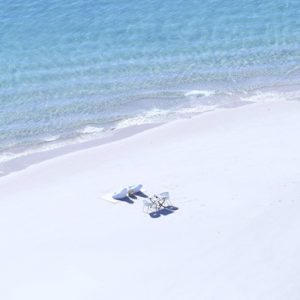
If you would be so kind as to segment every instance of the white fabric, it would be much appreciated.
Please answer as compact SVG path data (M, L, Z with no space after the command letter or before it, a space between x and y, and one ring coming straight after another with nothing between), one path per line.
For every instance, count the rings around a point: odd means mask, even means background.
M118 193L113 194L112 198L113 197L115 199L119 200L124 198L127 197L128 190L129 189L125 188L123 189Z
M136 184L138 185L133 185L128 188L129 191L134 194L135 193L139 192L139 190L140 192L143 186L142 184Z
M170 196L169 197L169 192L162 192L164 193L160 193L159 196L160 197L166 200L169 200Z

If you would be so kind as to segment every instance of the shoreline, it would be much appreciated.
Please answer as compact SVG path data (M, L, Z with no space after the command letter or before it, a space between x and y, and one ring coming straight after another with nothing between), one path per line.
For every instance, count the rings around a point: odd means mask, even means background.
M11 161L0 163L0 178L7 176L12 173L20 171L29 167L43 162L49 160L66 155L91 148L121 140L131 136L153 128L161 125L164 123L154 123L152 124L147 124L131 126L117 131L107 136L86 141L80 143L76 143L49 150L33 153L13 159Z
M154 120L150 120L143 124L133 124L123 128L108 128L107 131L101 132L93 137L93 134L75 138L74 140L67 140L55 141L49 140L49 144L45 144L39 148L25 148L21 151L13 152L7 151L6 155L13 157L10 160L0 162L0 177L6 176L10 173L51 158L83 149L92 147L128 136L153 127L182 119L187 119L196 117L204 113L210 113L216 110L224 109L234 109L244 105L276 100L276 98L287 101L300 99L299 88L299 84L291 83L293 84L271 85L258 88L254 88L250 90L245 94L241 92L235 95L220 93L216 90L192 90L188 92L185 101L191 101L191 106L179 110L175 113L170 111L170 119L166 118L167 114L160 119ZM202 108L197 112L197 105ZM14 154L18 157L13 158ZM129 121L125 119L121 121Z
M96 149L104 145L109 145L112 143L117 143L123 140L126 140L137 135L142 134L147 131L151 131L157 127L171 126L174 124L200 119L208 115L222 114L227 111L232 111L233 113L237 110L242 109L245 107L252 106L256 107L272 105L274 103L282 103L297 102L297 100L288 101L284 100L278 100L274 101L270 101L258 103L259 102L247 102L242 105L230 108L218 108L210 111L206 111L186 118L177 118L168 122L154 123L150 123L138 125L134 125L113 131L108 135L81 142L68 144L58 148L33 153L13 159L7 162L0 163L0 179L27 169L32 166L38 165L48 161L54 160L62 157L67 157L70 155L78 153L83 153L90 149Z

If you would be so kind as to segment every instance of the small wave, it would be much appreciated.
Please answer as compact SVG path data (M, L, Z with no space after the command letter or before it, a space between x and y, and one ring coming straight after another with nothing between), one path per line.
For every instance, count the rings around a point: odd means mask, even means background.
M62 148L65 146L71 145L88 141L92 138L75 137L77 138L58 141L54 139L53 143L47 142L42 144L38 146L34 146L31 148L25 149L21 152L6 152L0 153L0 163L6 163L15 159L16 159L28 156L33 154L40 153L41 153Z
M82 133L88 133L90 134L83 135L72 138L65 139L61 139L61 136L59 135L48 136L42 139L43 142L30 148L25 149L20 152L4 152L0 153L0 163L5 163L15 159L19 158L38 153L40 153L65 147L65 146L77 144L90 141L95 138L95 133L103 132L104 130L103 128L88 126L79 131Z
M52 142L57 140L61 137L58 135L54 135L52 136L47 136L42 139L43 141L48 142Z
M167 116L170 112L167 110L157 109L153 109L140 115L132 117L122 120L116 125L115 129L120 129L136 125L140 125L158 122L164 121L162 120L167 117Z
M148 124L153 123L162 123L179 118L185 117L188 115L193 115L214 110L218 108L218 105L209 105L211 106L203 105L199 105L191 107L184 107L176 108L171 110L161 109L153 109L137 116L133 116L122 120L117 123L115 129L121 129L132 126Z
M85 127L84 128L77 131L79 133L84 134L99 133L104 131L104 128L101 127L87 126Z
M247 96L245 97L241 97L241 100L250 102L259 103L272 102L283 101L287 100L286 96L285 95L281 93L267 92L257 92L256 94Z
M258 103L270 102L287 101L299 100L300 98L300 91L296 90L289 91L283 90L279 91L266 91L268 92L258 91L256 92L247 96L241 98L242 101L246 101Z
M17 157L18 156L12 153L3 153L1 154L0 155L0 163L3 163L8 161Z
M5 163L12 160L27 156L32 154L44 152L62 147L68 144L68 142L57 142L57 143L50 144L52 143L46 144L46 143L41 146L37 147L30 148L25 150L21 152L5 152L0 154L0 163Z
M193 97L197 98L202 97L208 97L216 94L216 92L211 90L192 90L187 92L183 95L186 97Z

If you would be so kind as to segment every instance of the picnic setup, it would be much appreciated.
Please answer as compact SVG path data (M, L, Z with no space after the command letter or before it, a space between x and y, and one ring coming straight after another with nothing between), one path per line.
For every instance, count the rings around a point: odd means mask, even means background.
M129 203L133 203L133 200L142 199L143 211L144 213L149 215L152 217L157 217L161 215L167 215L174 212L178 208L173 205L171 201L169 192L163 192L149 196L143 188L143 184L136 184L122 189L118 192L106 195L102 198L111 202L116 203L124 201Z

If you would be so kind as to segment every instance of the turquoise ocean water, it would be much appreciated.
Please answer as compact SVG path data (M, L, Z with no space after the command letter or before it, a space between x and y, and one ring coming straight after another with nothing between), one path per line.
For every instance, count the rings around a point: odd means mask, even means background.
M299 82L300 68L300 1L296 0L184 0L110 0L52 0L0 0L0 163L32 152L59 147L67 143L77 142L104 135L113 130L137 124L166 121L222 107L231 107L254 101L267 101L275 98L299 98L297 87Z

